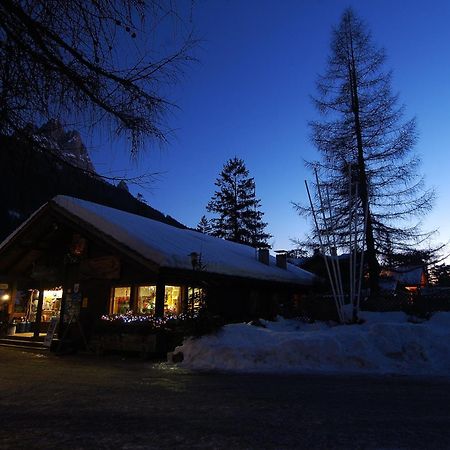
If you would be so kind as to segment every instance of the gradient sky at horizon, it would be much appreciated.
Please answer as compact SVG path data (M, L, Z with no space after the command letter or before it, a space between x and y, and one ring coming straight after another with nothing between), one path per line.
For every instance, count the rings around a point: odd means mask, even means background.
M368 25L376 45L385 48L388 56L386 67L393 70L393 92L399 92L400 103L405 105L405 120L415 116L418 122L419 140L415 150L422 158L422 172L425 176L427 186L436 188L438 196L434 210L424 221L424 229L440 228L439 242L450 241L448 205L450 201L449 176L450 161L448 157L450 116L450 2L443 0L398 2L383 0L285 0L281 1L269 0L202 0L194 2L192 18L196 33L203 41L194 53L200 62L189 65L181 81L171 89L170 97L179 107L168 120L175 131L164 149L151 149L139 157L139 165L130 162L127 150L118 142L92 138L90 151L96 169L102 174L120 171L123 175L130 176L147 171L161 173L149 190L131 186L132 193L141 192L149 204L191 227L195 227L214 191L214 182L227 159L236 156L243 158L254 180L272 239L273 250L293 248L290 239L302 238L312 225L294 211L291 202L307 202L304 180L313 178L302 162L319 156L309 140L308 121L318 117L309 97L314 94L317 75L324 72L329 51L332 27L337 25L345 8L351 6Z

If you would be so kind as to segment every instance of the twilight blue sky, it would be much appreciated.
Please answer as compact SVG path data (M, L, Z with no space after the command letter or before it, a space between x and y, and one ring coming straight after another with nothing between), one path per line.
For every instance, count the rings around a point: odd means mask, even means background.
M120 170L126 176L145 171L161 173L150 189L132 188L132 192L142 192L149 204L189 226L195 227L214 191L214 182L226 160L235 155L243 158L256 183L257 195L261 200L274 250L292 248L290 238L303 237L311 225L296 214L291 205L292 201L306 202L304 179L311 179L311 174L304 168L303 161L317 158L317 154L309 139L308 121L318 117L308 96L315 93L316 75L324 71L328 54L332 27L337 25L344 9L350 5L365 20L372 32L375 44L386 48L388 58L386 67L394 71L393 90L400 93L400 102L406 105L405 120L413 116L417 118L420 137L416 150L423 159L422 170L428 185L436 188L438 198L433 212L424 223L426 229L440 228L439 241L447 242L450 238L448 206L450 202L448 149L450 144L450 2L446 0L421 1L365 0L354 1L324 0L196 0L192 20L198 37L204 40L196 52L199 62L188 67L179 84L172 89L170 97L180 108L168 119L175 132L166 148L150 149L139 158L138 164L130 162L127 150L118 142L92 140L91 155L97 170L102 173Z

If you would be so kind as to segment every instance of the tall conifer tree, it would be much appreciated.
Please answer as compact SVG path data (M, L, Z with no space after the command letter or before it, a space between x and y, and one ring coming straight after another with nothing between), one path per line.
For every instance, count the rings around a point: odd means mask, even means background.
M246 168L243 160L235 157L227 161L215 183L218 189L214 194L207 206L207 210L216 215L211 221L213 230L212 234L216 236L258 248L269 248L268 239L272 236L264 231L267 225L262 219L264 214L260 211L260 200L256 198L254 178L249 177L249 172Z

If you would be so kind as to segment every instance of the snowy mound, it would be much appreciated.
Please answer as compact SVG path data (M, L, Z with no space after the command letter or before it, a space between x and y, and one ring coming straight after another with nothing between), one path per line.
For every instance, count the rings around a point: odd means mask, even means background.
M361 325L350 325L330 326L324 323L307 324L293 320L280 319L276 322L263 322L266 328L245 324L233 324L227 325L215 335L211 335L196 339L188 339L173 353L182 352L184 359L180 366L196 370L212 370L246 372L308 372L371 373L425 375L450 375L450 313L437 313L430 320L419 323L410 323L404 313L366 313L362 314L366 322Z

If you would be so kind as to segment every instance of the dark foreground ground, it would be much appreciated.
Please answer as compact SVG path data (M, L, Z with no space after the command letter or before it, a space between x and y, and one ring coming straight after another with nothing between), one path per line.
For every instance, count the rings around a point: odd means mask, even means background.
M271 449L294 448L353 449L357 448L380 449L450 449L450 381L443 379L409 379L402 377L373 378L351 377L196 374L133 359L81 355L60 357L39 355L0 347L0 448L5 449L214 449Z

